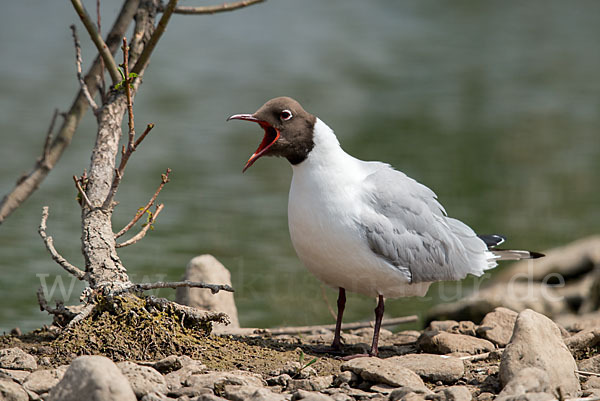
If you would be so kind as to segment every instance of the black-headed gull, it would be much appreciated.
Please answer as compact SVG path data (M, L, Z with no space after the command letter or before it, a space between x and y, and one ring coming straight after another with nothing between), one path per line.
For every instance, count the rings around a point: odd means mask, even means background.
M433 191L385 163L361 161L346 153L341 147L333 131L317 117L305 111L296 100L286 97L279 97L268 101L253 114L237 114L228 118L256 122L265 130L264 138L244 167L244 171L262 156L279 156L287 158L293 169L288 208L288 222L292 242L299 258L312 273L328 285L339 289L337 322L332 348L341 349L340 331L345 302L345 290L378 298L373 340L369 355L378 356L378 337L384 309L384 299L411 296L424 296L432 282L443 280L461 280L469 273L479 277L487 270L495 267L498 260L514 260L544 256L534 252L495 249L505 239L498 235L479 236L469 227L460 221L448 216Z

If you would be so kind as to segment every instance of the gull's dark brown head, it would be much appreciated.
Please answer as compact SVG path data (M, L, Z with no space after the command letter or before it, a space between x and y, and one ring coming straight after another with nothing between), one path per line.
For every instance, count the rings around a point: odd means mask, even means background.
M248 160L243 170L247 169L259 158L263 156L277 156L287 158L290 163L297 164L305 160L314 145L313 138L313 133L316 117L305 111L299 103L290 97L278 97L268 101L253 114L238 114L230 116L227 121L235 119L257 122L263 129L265 133L262 141L255 152Z

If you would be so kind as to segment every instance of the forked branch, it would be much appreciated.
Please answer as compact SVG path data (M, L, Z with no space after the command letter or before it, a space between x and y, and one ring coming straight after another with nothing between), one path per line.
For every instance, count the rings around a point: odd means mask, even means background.
M80 84L81 89L89 104L94 114L97 114L98 110L98 106L93 99L83 77L82 72L82 63L81 48L75 25L74 24L69 27L71 28L76 52L76 57L77 77Z
M229 3L225 3L220 5L204 6L193 7L187 6L181 6L175 8L174 13L179 14L193 15L210 14L232 11L266 1L264 0L245 0L241 1Z
M80 269L75 266L71 264L63 257L58 253L53 244L53 237L46 235L46 226L49 213L48 210L48 206L44 206L43 209L41 222L39 227L38 232L51 255L52 259L58 263L65 270L69 273L73 275L80 280L84 280L86 277L86 273Z
M159 214L162 210L164 208L164 204L159 204L156 208L154 212L150 216L148 220L138 234L128 240L121 243L118 243L114 246L117 248L128 246L134 244L143 238L144 238L148 230L152 228L155 221Z
M100 35L93 22L82 4L81 0L71 0L73 6L80 18L103 60L112 80L115 86L120 80L120 75L115 61L105 42Z
M132 228L147 211L154 203L157 197L162 190L165 184L169 182L169 175L172 169L168 168L165 173L161 175L161 183L150 200L143 208L139 209L134 217L125 227L115 234L115 239L120 237ZM139 141L144 137L140 137ZM136 144L137 147L137 141Z
M173 282L140 283L134 285L134 289L137 291L143 291L155 289L169 288L173 288L173 289L181 287L194 288L199 288L210 289L213 294L215 294L222 290L230 292L234 292L234 290L231 286L223 284L210 284L202 282L197 282L186 280L185 281Z

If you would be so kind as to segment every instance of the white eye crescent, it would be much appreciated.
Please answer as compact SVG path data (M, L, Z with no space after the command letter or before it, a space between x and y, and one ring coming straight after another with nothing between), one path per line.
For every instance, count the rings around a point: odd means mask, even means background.
M281 120L286 121L290 120L293 116L290 110L284 109L280 114L280 116Z

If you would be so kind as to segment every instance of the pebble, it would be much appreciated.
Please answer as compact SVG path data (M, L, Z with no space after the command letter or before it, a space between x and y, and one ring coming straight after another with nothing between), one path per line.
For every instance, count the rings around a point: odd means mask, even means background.
M37 369L37 363L35 358L31 355L25 352L19 348L10 348L6 349L0 349L0 368L9 369L32 371Z

